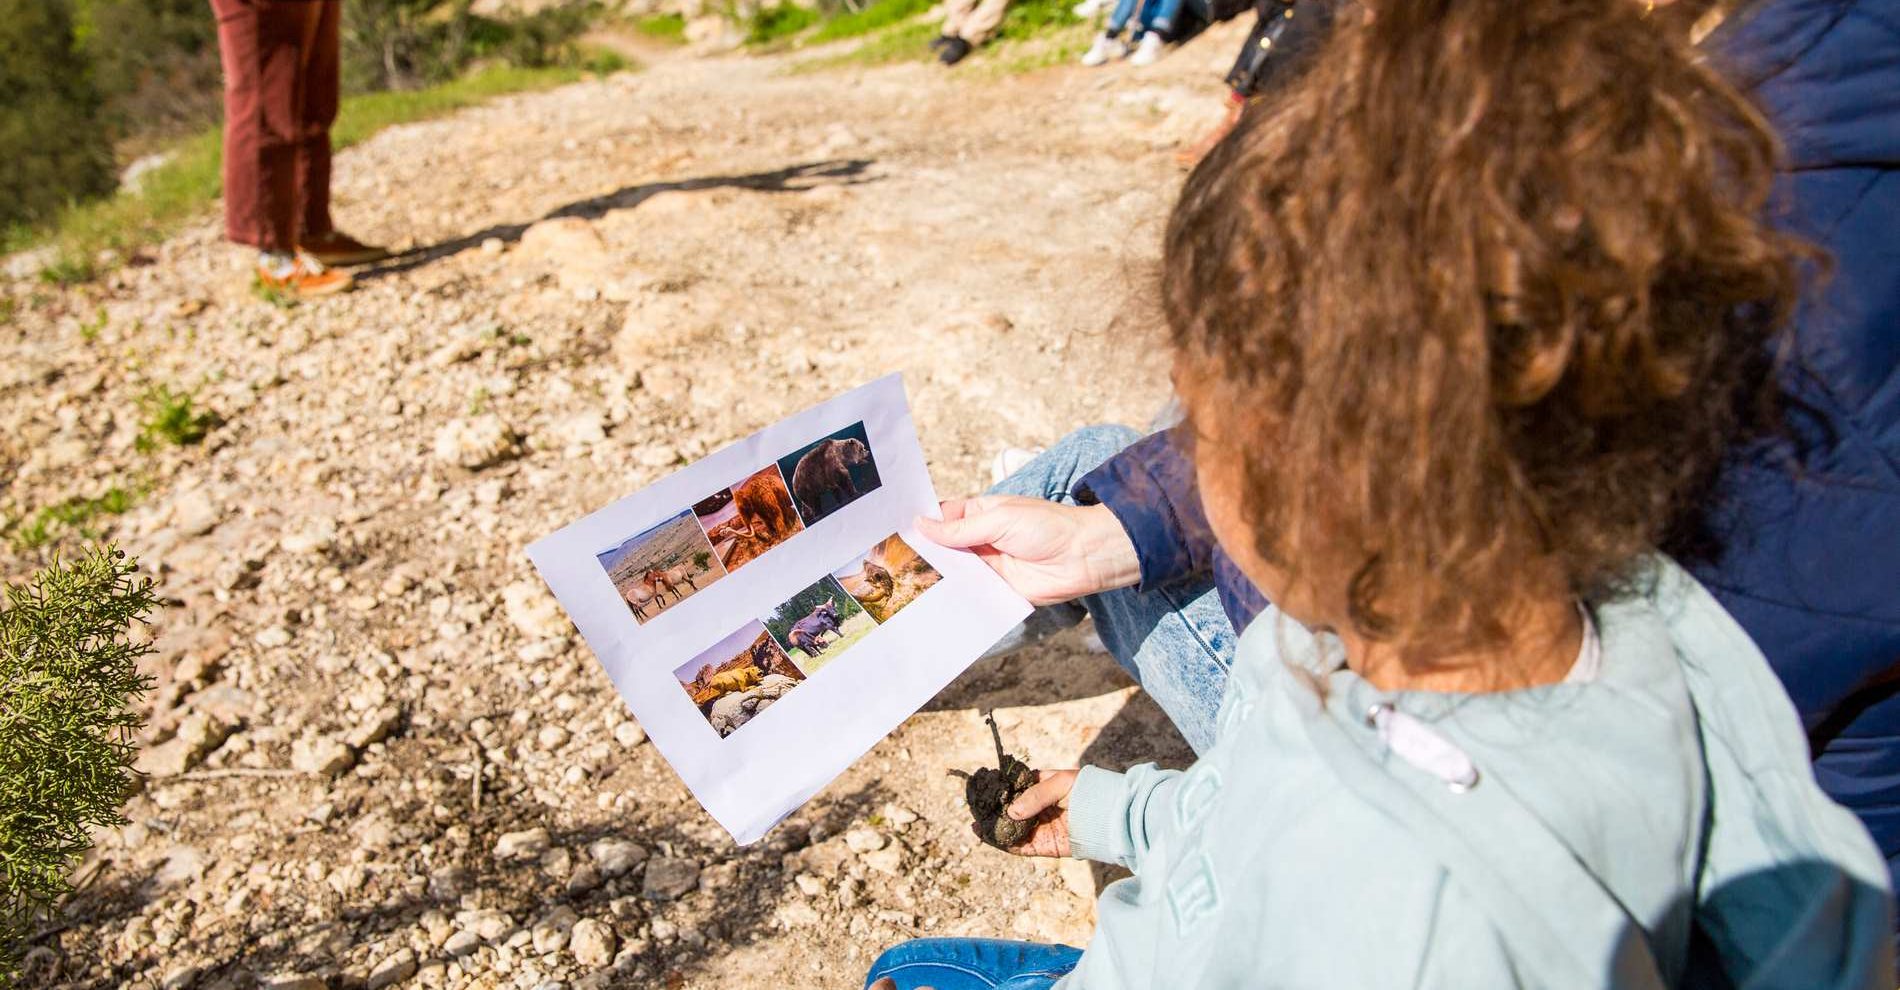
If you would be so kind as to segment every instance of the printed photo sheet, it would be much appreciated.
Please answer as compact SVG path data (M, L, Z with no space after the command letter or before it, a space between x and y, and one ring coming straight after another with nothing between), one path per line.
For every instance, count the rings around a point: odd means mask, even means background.
M529 556L572 618L631 711L708 812L743 845L761 837L908 717L1027 614L1031 607L973 554L932 544L912 529L914 518L939 512L899 375L891 375L768 427L530 545Z

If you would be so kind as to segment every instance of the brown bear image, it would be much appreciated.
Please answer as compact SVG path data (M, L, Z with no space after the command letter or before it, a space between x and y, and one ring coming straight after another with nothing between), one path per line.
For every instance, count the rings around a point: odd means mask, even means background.
M866 491L877 487L878 481L869 448L863 441L854 438L834 439L821 441L800 458L792 474L792 491L801 513L809 523L853 501ZM861 489L857 479L868 475L867 482Z

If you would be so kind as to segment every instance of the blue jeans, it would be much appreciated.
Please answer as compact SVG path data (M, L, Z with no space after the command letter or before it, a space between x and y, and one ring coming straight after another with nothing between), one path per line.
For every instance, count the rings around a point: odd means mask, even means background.
M1040 607L992 653L1016 648L1093 617L1098 635L1117 661L1164 711L1197 754L1212 745L1217 710L1234 657L1236 634L1209 577L1148 590L1119 589L1084 597L1074 602ZM992 489L991 493L1020 495L1076 505L1073 489L1083 476L1141 437L1135 430L1117 426L1093 426L1074 431Z
M934 990L1046 990L1076 965L1082 951L1068 946L974 938L930 938L907 941L885 951L873 964L865 984L887 977L893 979L900 990L928 987Z
M1091 618L1109 651L1164 711L1196 753L1204 752L1214 739L1217 710L1234 657L1236 633L1220 603L1210 578L1150 590L1118 589L1038 609L990 652L1008 652ZM968 938L915 939L889 949L874 964L866 983L890 975L902 990L1044 990L1074 967L1082 952L1067 946ZM990 491L1077 505L1074 489L1083 476L1141 437L1126 427L1096 426L1072 432Z
M1188 7L1203 21L1207 20L1209 8L1204 0L1118 0L1105 25L1105 33L1110 37L1118 36L1131 20L1135 20L1136 26L1130 38L1138 38L1147 31L1158 31L1166 39L1171 39L1177 27L1176 23L1183 8Z

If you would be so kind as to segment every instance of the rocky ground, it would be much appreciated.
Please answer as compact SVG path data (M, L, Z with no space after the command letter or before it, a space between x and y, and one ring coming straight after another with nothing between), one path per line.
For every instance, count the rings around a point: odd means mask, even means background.
M1007 739L1039 766L1183 760L1187 750L1148 701L1079 635L971 670L760 845L740 849L703 813L652 748L524 559L526 543L695 457L852 385L901 369L940 492L980 488L995 449L1044 442L1083 422L1144 422L1166 392L1147 286L1166 209L1181 178L1171 153L1220 113L1218 73L1236 40L1229 30L1149 70L1060 68L1019 76L911 65L856 71L789 73L790 56L685 58L384 133L340 157L337 213L350 232L410 249L345 297L283 309L252 294L242 255L221 245L211 216L95 285L59 290L22 278L1 283L0 504L15 517L117 488L135 496L131 511L89 523L142 558L172 602L157 624L144 787L78 874L81 891L33 948L34 982L83 987L852 987L881 946L927 933L1085 940L1098 876L1082 865L1017 860L976 845L949 770L991 758L979 710L995 706ZM141 448L141 398L165 385L222 418L200 445ZM0 551L3 574L24 575L44 554L14 543Z

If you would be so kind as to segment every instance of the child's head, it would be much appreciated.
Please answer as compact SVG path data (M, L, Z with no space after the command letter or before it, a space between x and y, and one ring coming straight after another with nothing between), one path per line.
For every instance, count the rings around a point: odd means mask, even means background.
M1775 146L1763 119L1686 40L1688 10L1647 12L1641 0L1396 0L1360 4L1296 87L1249 117L1192 175L1167 229L1164 298L1210 517L1243 568L1296 617L1402 643L1420 656L1498 639L1508 610L1533 596L1611 594L1712 476L1719 459L1760 405L1771 339L1794 299L1796 245L1763 223Z

